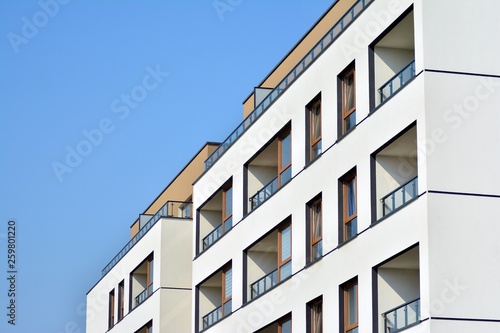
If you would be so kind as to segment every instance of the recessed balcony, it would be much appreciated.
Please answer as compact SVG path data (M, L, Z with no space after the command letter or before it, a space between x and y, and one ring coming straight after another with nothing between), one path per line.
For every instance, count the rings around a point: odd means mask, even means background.
M273 231L246 250L247 262L246 272L247 276L246 280L250 282L247 287L247 292L249 296L248 302L264 294L284 280L291 276L292 272L291 241L291 224L286 220L282 225Z
M376 302L379 314L377 318L378 322L379 332L390 333L394 333L399 332L419 323L421 319L420 302L420 281L419 258L419 247L415 246L376 268L377 276L377 289Z
M375 100L373 105L376 107L385 102L408 83L415 75L415 52L413 10L408 13L390 30L384 33L383 37L375 44L371 46L373 57L373 63L372 74L374 78Z
M233 224L232 219L232 188L230 183L227 183L210 199L200 207L198 217L199 236L200 241L199 245L199 252L202 252L211 246L231 229Z
M274 193L291 180L292 174L291 137L290 126L286 126L279 134L266 145L264 149L255 156L246 164L247 180L247 196L249 200L247 211L251 211L255 209L271 197Z
M374 204L377 208L375 222L397 211L414 200L418 198L418 170L417 147L417 135L416 126L413 126L401 134L391 143L374 155L375 174L376 200Z
M200 323L201 328L205 329L215 324L225 317L232 313L232 270L229 264L222 269L215 273L198 287L199 303L198 302L199 313L201 314Z

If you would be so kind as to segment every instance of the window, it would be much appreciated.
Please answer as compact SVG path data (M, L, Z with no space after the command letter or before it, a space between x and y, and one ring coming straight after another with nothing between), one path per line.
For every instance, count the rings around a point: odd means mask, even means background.
M358 333L358 288L357 277L341 285L341 301L343 305L343 316L341 319L341 332L348 333Z
M225 232L226 232L232 228L232 187L233 186L229 185L230 186L223 190L223 214L222 218L223 222L222 221L224 233Z
M315 160L322 152L322 145L321 141L322 137L321 128L321 95L319 95L310 102L306 108L307 109L308 117L309 149L307 160L308 162Z
M322 314L323 310L322 301L322 297L319 297L319 298L309 303L308 304L309 320L308 329L308 333L322 333L323 331L323 323Z
M222 298L222 317L226 316L232 312L232 268L230 267L223 270L223 284L222 293L223 291Z
M292 275L291 274L292 270L291 263L291 223L286 225L278 230L278 281L281 281Z
M345 134L356 126L356 109L355 76L355 68L353 63L339 76L338 82L340 83L339 87L341 96L340 100L341 104L340 113L341 117L338 118L342 121L339 127L339 137Z
M323 254L322 245L322 200L320 195L311 201L308 205L308 215L307 217L309 226L309 237L308 244L309 242L308 255L308 262L313 262L320 258Z
M108 328L110 329L114 326L115 320L115 314L114 316L115 310L115 290L113 289L109 294L108 301L109 299L108 314Z
M341 180L341 184L342 192L341 196L342 198L342 230L340 234L342 237L341 242L344 242L354 237L357 233L357 221L356 182L356 173L355 168L354 170L345 175Z
M291 134L289 129L278 138L278 149L279 153L278 160L278 186L280 187L287 183L291 178Z
M288 316L278 322L278 333L291 333L292 331L291 324L292 326L292 321L291 316Z
M123 280L119 283L118 288L118 320L121 320L124 316L124 282Z

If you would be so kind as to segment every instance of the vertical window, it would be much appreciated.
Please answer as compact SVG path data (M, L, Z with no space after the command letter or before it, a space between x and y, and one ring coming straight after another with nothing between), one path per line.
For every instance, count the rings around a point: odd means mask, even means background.
M283 227L278 230L278 281L281 281L292 275L291 274L292 270L291 263L291 224L289 223Z
M309 138L309 146L308 161L312 161L318 157L322 152L322 145L321 141L322 137L321 120L321 95L319 95L309 103L307 107L308 118L308 122L309 130L308 128Z
M322 333L323 331L323 318L322 314L323 310L322 301L322 297L319 298L309 303L308 306L309 316L308 333Z
M148 295L149 293L150 295L152 290L150 290L149 291L150 287L152 289L153 279L153 257L152 255L148 258L147 263L147 268L148 272L147 277Z
M232 268L230 267L223 270L223 275L222 280L223 278L222 295L222 317L226 316L232 312Z
M108 301L109 299L108 314L108 327L109 329L113 327L115 322L115 314L114 316L115 310L115 290L113 289L109 294Z
M118 320L121 320L124 316L124 282L123 280L119 283L118 288Z
M355 278L342 285L341 289L343 306L343 317L342 319L343 323L342 332L347 333L358 333L358 287L357 278Z
M355 69L353 64L346 69L339 77L340 86L341 94L341 117L338 117L341 119L340 132L340 136L346 133L350 130L355 127L356 123L356 109L355 76Z
M356 171L354 170L344 176L341 181L342 185L342 192L343 204L342 208L343 216L343 227L342 233L343 237L342 241L346 241L354 237L357 233L357 203L356 194L357 190L356 179Z
M287 183L291 178L291 135L290 131L289 129L278 138L278 149L279 153L278 160L278 186L280 187Z
M309 236L308 262L312 262L323 256L322 245L322 202L321 195L311 201L308 205Z
M292 322L291 316L288 316L278 322L278 333L291 333L292 331L292 330L291 326Z
M223 220L222 224L222 228L224 233L231 229L232 227L232 199L233 201L232 194L232 185L228 185L230 186L223 190L223 201L222 220Z

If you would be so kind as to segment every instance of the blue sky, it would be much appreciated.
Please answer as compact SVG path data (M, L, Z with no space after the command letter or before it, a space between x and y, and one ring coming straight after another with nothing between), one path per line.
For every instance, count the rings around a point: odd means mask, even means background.
M207 141L222 141L242 120L242 101L334 1L330 0L168 0L162 1L0 0L0 83L0 331L50 333L85 332L85 294L101 277L101 270L128 241L130 225L199 149ZM14 219L17 225L17 326L7 325L7 221Z

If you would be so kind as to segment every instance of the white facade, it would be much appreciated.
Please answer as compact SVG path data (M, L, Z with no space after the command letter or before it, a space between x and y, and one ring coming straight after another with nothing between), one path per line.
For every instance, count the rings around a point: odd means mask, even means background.
M195 332L277 332L272 324L290 314L293 332L309 332L307 304L321 296L323 309L323 332L344 332L341 288L348 281L357 278L357 329L361 332L386 332L382 313L419 299L418 319L406 327L405 332L500 332L500 245L498 241L500 204L500 112L500 44L496 41L498 1L374 0L343 32L274 102L195 183L193 195L197 216L194 227L192 319ZM274 139L288 125L291 130L292 179L253 210L248 200L276 174ZM277 267L278 229L284 221L291 221L291 276L252 300L250 285ZM356 127L344 135L339 134L339 75L354 62L355 70ZM344 242L342 234L343 191L340 181L354 168L356 177L357 230L355 237ZM202 241L218 223L206 221L206 216L223 209L208 210L209 206L223 206L219 200L229 183L232 189L232 226L205 249ZM322 203L322 258L308 263L308 203L320 194ZM306 107L320 93L321 98L322 155L308 163L308 128ZM385 213L380 200L403 184L417 185L417 197L405 204L396 203L397 211ZM205 327L203 317L224 303L224 285L219 276L227 267L231 267L231 310ZM401 88L382 101L377 89L414 60L414 72ZM257 169L251 162L260 161Z
M154 225L102 278L87 294L87 332L134 333L191 332L190 316L191 310L191 268L192 220L185 218L168 218L162 217ZM145 262L152 257L152 273L150 277L151 286L147 292L147 273L144 268ZM118 295L121 281L124 285L124 303L123 318L119 316L120 301ZM138 303L135 299L141 292L145 292ZM109 295L114 290L114 302L111 302ZM112 326L109 317L110 308L113 313ZM151 328L146 329L147 323L152 323Z

